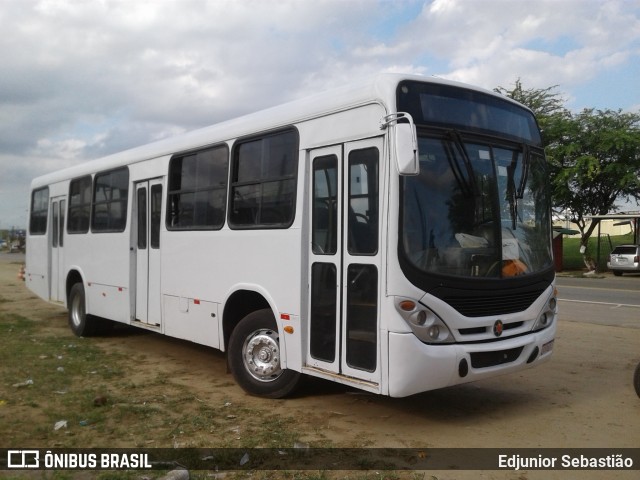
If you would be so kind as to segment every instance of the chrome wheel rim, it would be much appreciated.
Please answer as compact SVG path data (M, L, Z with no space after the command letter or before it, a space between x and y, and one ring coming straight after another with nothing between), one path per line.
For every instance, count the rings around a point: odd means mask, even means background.
M278 333L270 329L261 329L248 336L243 345L243 362L245 368L253 378L259 381L264 382L274 381L283 373L280 364L280 356L278 338Z
M84 303L80 295L75 295L72 300L71 307L71 319L75 327L79 327L82 323L85 314L84 307Z

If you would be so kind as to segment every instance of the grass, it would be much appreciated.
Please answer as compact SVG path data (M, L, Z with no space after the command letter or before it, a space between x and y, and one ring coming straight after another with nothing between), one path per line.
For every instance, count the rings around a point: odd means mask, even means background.
M0 351L0 384L6 386L2 395L3 411L0 420L0 429L3 433L3 445L87 446L74 441L74 436L63 436L71 425L89 426L104 423L106 410L95 407L92 400L107 389L106 383L122 373L122 367L118 364L121 360L117 355L101 353L85 339L75 339L70 343L68 337L62 338L39 334L39 323L20 315L2 312L0 316L0 336L3 340L3 347ZM67 421L67 427L53 430L57 421ZM4 412L17 412L10 416ZM29 422L24 421L25 417L30 418Z
M291 447L298 438L295 421L270 414L268 410L249 409L241 405L213 404L200 400L184 386L173 382L166 373L158 372L142 379L131 380L136 360L117 353L103 351L90 339L43 334L41 323L13 313L1 312L0 317L0 336L3 340L3 347L0 351L0 384L5 387L1 396L0 429L3 433L3 444L69 448L98 446L175 447L227 447L242 448L265 447ZM66 420L66 426L54 430L55 423ZM96 406L100 398L105 398L106 404Z

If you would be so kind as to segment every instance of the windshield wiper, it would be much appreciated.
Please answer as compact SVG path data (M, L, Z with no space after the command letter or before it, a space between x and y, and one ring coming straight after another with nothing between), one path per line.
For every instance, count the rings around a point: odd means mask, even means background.
M515 185L515 175L519 155L519 151L514 151L511 165L507 167L508 176L507 185L507 195L509 203L509 207L512 224L512 230L516 230L518 215L518 199L524 198L524 192L526 187L529 170L530 156L530 150L528 145L522 143L522 157L521 176L517 189Z
M509 203L509 211L512 224L512 230L516 230L517 222L518 192L515 186L515 174L519 152L514 151L512 155L512 162L507 168L507 183L506 196Z
M517 198L521 199L524 197L524 193L528 177L530 164L530 147L526 144L522 144L523 152L523 157L522 174L520 182L518 189L516 193Z
M451 142L455 146L455 150L451 148L450 144L446 143L446 150L450 165L455 176L465 196L476 196L479 194L476 181L473 170L472 164L460 135L457 131L452 129L446 133L445 138ZM458 161L458 156L462 159L464 170L461 166Z

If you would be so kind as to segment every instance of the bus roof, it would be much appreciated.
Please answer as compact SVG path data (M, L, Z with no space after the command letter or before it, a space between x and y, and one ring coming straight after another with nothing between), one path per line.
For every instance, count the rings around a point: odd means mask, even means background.
M289 102L151 143L116 153L35 178L31 185L32 189L57 182L134 163L220 143L244 136L291 125L339 111L370 103L380 103L390 110L395 108L396 88L400 81L409 80L457 86L499 96L499 94L470 85L438 78L404 74L382 73L365 80Z

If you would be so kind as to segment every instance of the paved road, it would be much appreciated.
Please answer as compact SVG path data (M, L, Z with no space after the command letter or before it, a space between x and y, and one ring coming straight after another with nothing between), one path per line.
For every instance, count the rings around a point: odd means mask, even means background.
M621 277L607 276L603 278L580 278L558 277L557 282L559 294L560 320L564 320L625 327L640 328L640 275L635 274Z

